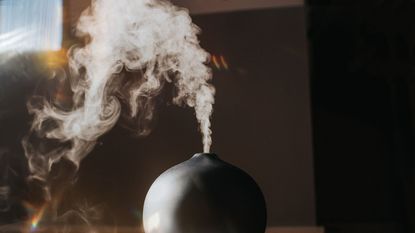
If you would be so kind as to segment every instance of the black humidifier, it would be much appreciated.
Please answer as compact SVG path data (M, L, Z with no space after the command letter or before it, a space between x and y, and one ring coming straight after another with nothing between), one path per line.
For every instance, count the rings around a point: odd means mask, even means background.
M196 154L190 159L171 168L158 177L151 187L147 194L144 205L143 218L145 233L264 233L266 226L266 210L265 201L262 193L255 181L246 173L240 169L221 160L214 154Z

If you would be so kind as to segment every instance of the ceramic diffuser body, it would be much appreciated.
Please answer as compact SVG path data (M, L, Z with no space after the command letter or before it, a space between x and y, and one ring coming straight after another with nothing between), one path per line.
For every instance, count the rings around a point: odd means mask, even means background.
M266 209L264 197L258 186L251 177L240 169L222 161L215 154L196 154L191 159L171 168L158 177L151 187L147 194L144 205L143 218L145 233L264 233L266 226Z

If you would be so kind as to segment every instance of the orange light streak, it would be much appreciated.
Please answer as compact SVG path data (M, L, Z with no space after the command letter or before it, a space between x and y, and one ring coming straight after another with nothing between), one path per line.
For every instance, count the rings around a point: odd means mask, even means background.
M223 66L226 70L229 70L229 66L224 56L221 55L220 58L221 62Z
M63 66L67 64L68 60L67 59L67 51L64 49L60 49L62 50L54 51L48 51L42 54L41 57L42 61L50 68L58 68Z
M216 68L220 70L221 68L221 66L219 62L218 61L217 57L214 55L212 55L212 61Z
M30 226L31 232L35 231L37 228L44 214L45 208L46 207L43 207L32 217Z

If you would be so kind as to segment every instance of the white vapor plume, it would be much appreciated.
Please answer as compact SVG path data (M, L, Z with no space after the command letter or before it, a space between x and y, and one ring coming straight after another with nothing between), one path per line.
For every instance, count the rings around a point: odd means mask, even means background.
M121 100L128 99L130 116L135 119L151 119L153 115L153 100L160 92L166 82L173 83L177 91L173 101L177 105L193 107L203 136L204 152L209 152L211 144L210 118L212 114L215 88L208 82L211 78L211 70L206 64L210 55L200 47L197 35L200 29L193 24L187 10L179 8L164 0L93 0L91 7L84 11L79 20L77 27L77 34L88 42L82 47L73 47L68 54L70 74L68 78L73 92L72 107L68 109L60 108L49 101L43 100L41 104L28 104L29 111L34 115L31 133L67 145L54 150L40 150L30 139L30 134L23 143L32 173L42 179L46 177L53 164L62 158L67 158L77 165L93 148L98 138L107 132L115 125L121 113ZM120 72L124 69L135 73L139 76L127 81L130 85L124 85L116 80L121 77ZM119 93L125 97L120 99Z

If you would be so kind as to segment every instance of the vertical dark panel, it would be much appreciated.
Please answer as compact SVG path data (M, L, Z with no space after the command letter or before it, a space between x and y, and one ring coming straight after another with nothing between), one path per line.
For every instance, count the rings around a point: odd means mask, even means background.
M415 103L410 98L413 94L414 13L414 4L407 1L328 1L310 0L308 4L309 8L308 34L311 52L312 102L316 176L317 209L318 223L327 226L328 232L414 232L413 204L414 165L413 140L413 117L411 113Z

